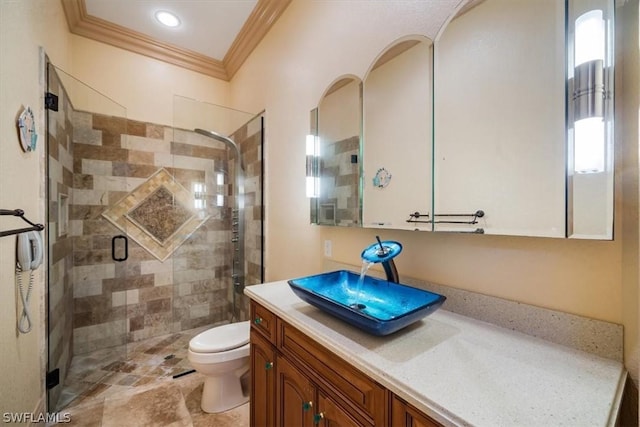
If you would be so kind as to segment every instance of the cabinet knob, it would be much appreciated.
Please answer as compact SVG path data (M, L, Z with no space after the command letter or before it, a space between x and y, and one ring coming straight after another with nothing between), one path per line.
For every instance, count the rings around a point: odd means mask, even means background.
M254 322L256 325L260 325L263 321L264 320L260 317L256 317L254 320Z
M315 424L319 424L322 419L324 419L324 413L322 412L319 413L314 415L314 422Z
M311 401L303 403L303 411L308 411L313 406L313 402Z
M272 369L273 367L273 362L267 362L265 365L265 369L268 370Z

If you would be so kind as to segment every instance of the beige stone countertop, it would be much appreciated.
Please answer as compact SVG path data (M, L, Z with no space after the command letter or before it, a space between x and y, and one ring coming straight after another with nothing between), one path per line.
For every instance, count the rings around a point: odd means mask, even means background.
M304 302L293 293L285 280L245 288L245 293L253 300L266 307L279 317L306 334L411 404L445 425L462 426L576 426L614 426L627 373L621 363L576 350L446 311L446 304L431 315L391 335L379 337L361 331Z

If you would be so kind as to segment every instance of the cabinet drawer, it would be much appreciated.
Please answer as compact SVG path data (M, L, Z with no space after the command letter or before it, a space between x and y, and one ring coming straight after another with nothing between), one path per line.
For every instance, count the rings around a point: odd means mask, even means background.
M325 385L324 389L359 411L376 425L386 425L386 393L385 389L316 342L310 339L293 327L278 319L278 347L283 353L287 354L305 364L310 368L308 372L314 375L314 381Z
M266 308L252 301L250 310L251 322L251 327L258 331L271 342L275 344L276 336L276 316Z

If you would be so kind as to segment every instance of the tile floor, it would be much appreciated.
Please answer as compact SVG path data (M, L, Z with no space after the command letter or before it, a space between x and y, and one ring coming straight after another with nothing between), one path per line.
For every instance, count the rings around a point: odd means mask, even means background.
M197 426L244 427L249 425L249 404L244 405L221 414L207 414L200 409L203 379L199 373L194 372L176 378L172 377L192 370L186 355L189 339L206 328L199 328L163 336L128 345L126 361L122 361L123 351L99 351L87 355L75 356L58 406L67 405L58 412L71 414L71 422L63 425L80 426L132 426Z

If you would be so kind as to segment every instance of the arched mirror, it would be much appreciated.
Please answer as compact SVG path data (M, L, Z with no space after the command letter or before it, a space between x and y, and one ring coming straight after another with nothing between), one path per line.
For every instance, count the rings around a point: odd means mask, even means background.
M316 108L311 113L311 132L307 140L307 196L311 197L311 222L317 224L356 227L361 227L360 200L360 150L362 111L361 95L362 87L360 79L354 76L348 75L336 79L326 90Z
M380 228L432 230L429 214L432 210L432 97L433 44L430 39L420 36L411 36L396 41L379 55L370 68L363 83L363 223L365 227ZM417 211L422 215L421 221L406 222Z
M475 224L435 222L435 231L473 231L481 227L486 234L612 239L613 210L612 109L612 56L611 45L613 0L573 1L542 0L530 1L496 0L471 0L466 3L442 31L435 44L434 117L434 213L472 213L482 209L484 216ZM581 61L574 46L596 47L598 52ZM578 35L581 15L585 23L583 29L586 35L581 45ZM600 138L595 142L588 137L597 134ZM593 16L584 14L594 10Z
M435 231L471 231L479 226L488 234L565 237L565 83L564 2L553 0L520 1L506 0L476 0L468 3L448 24L437 40L435 51L435 90L434 209L439 213L471 213L481 209L485 214L478 224L437 223Z

